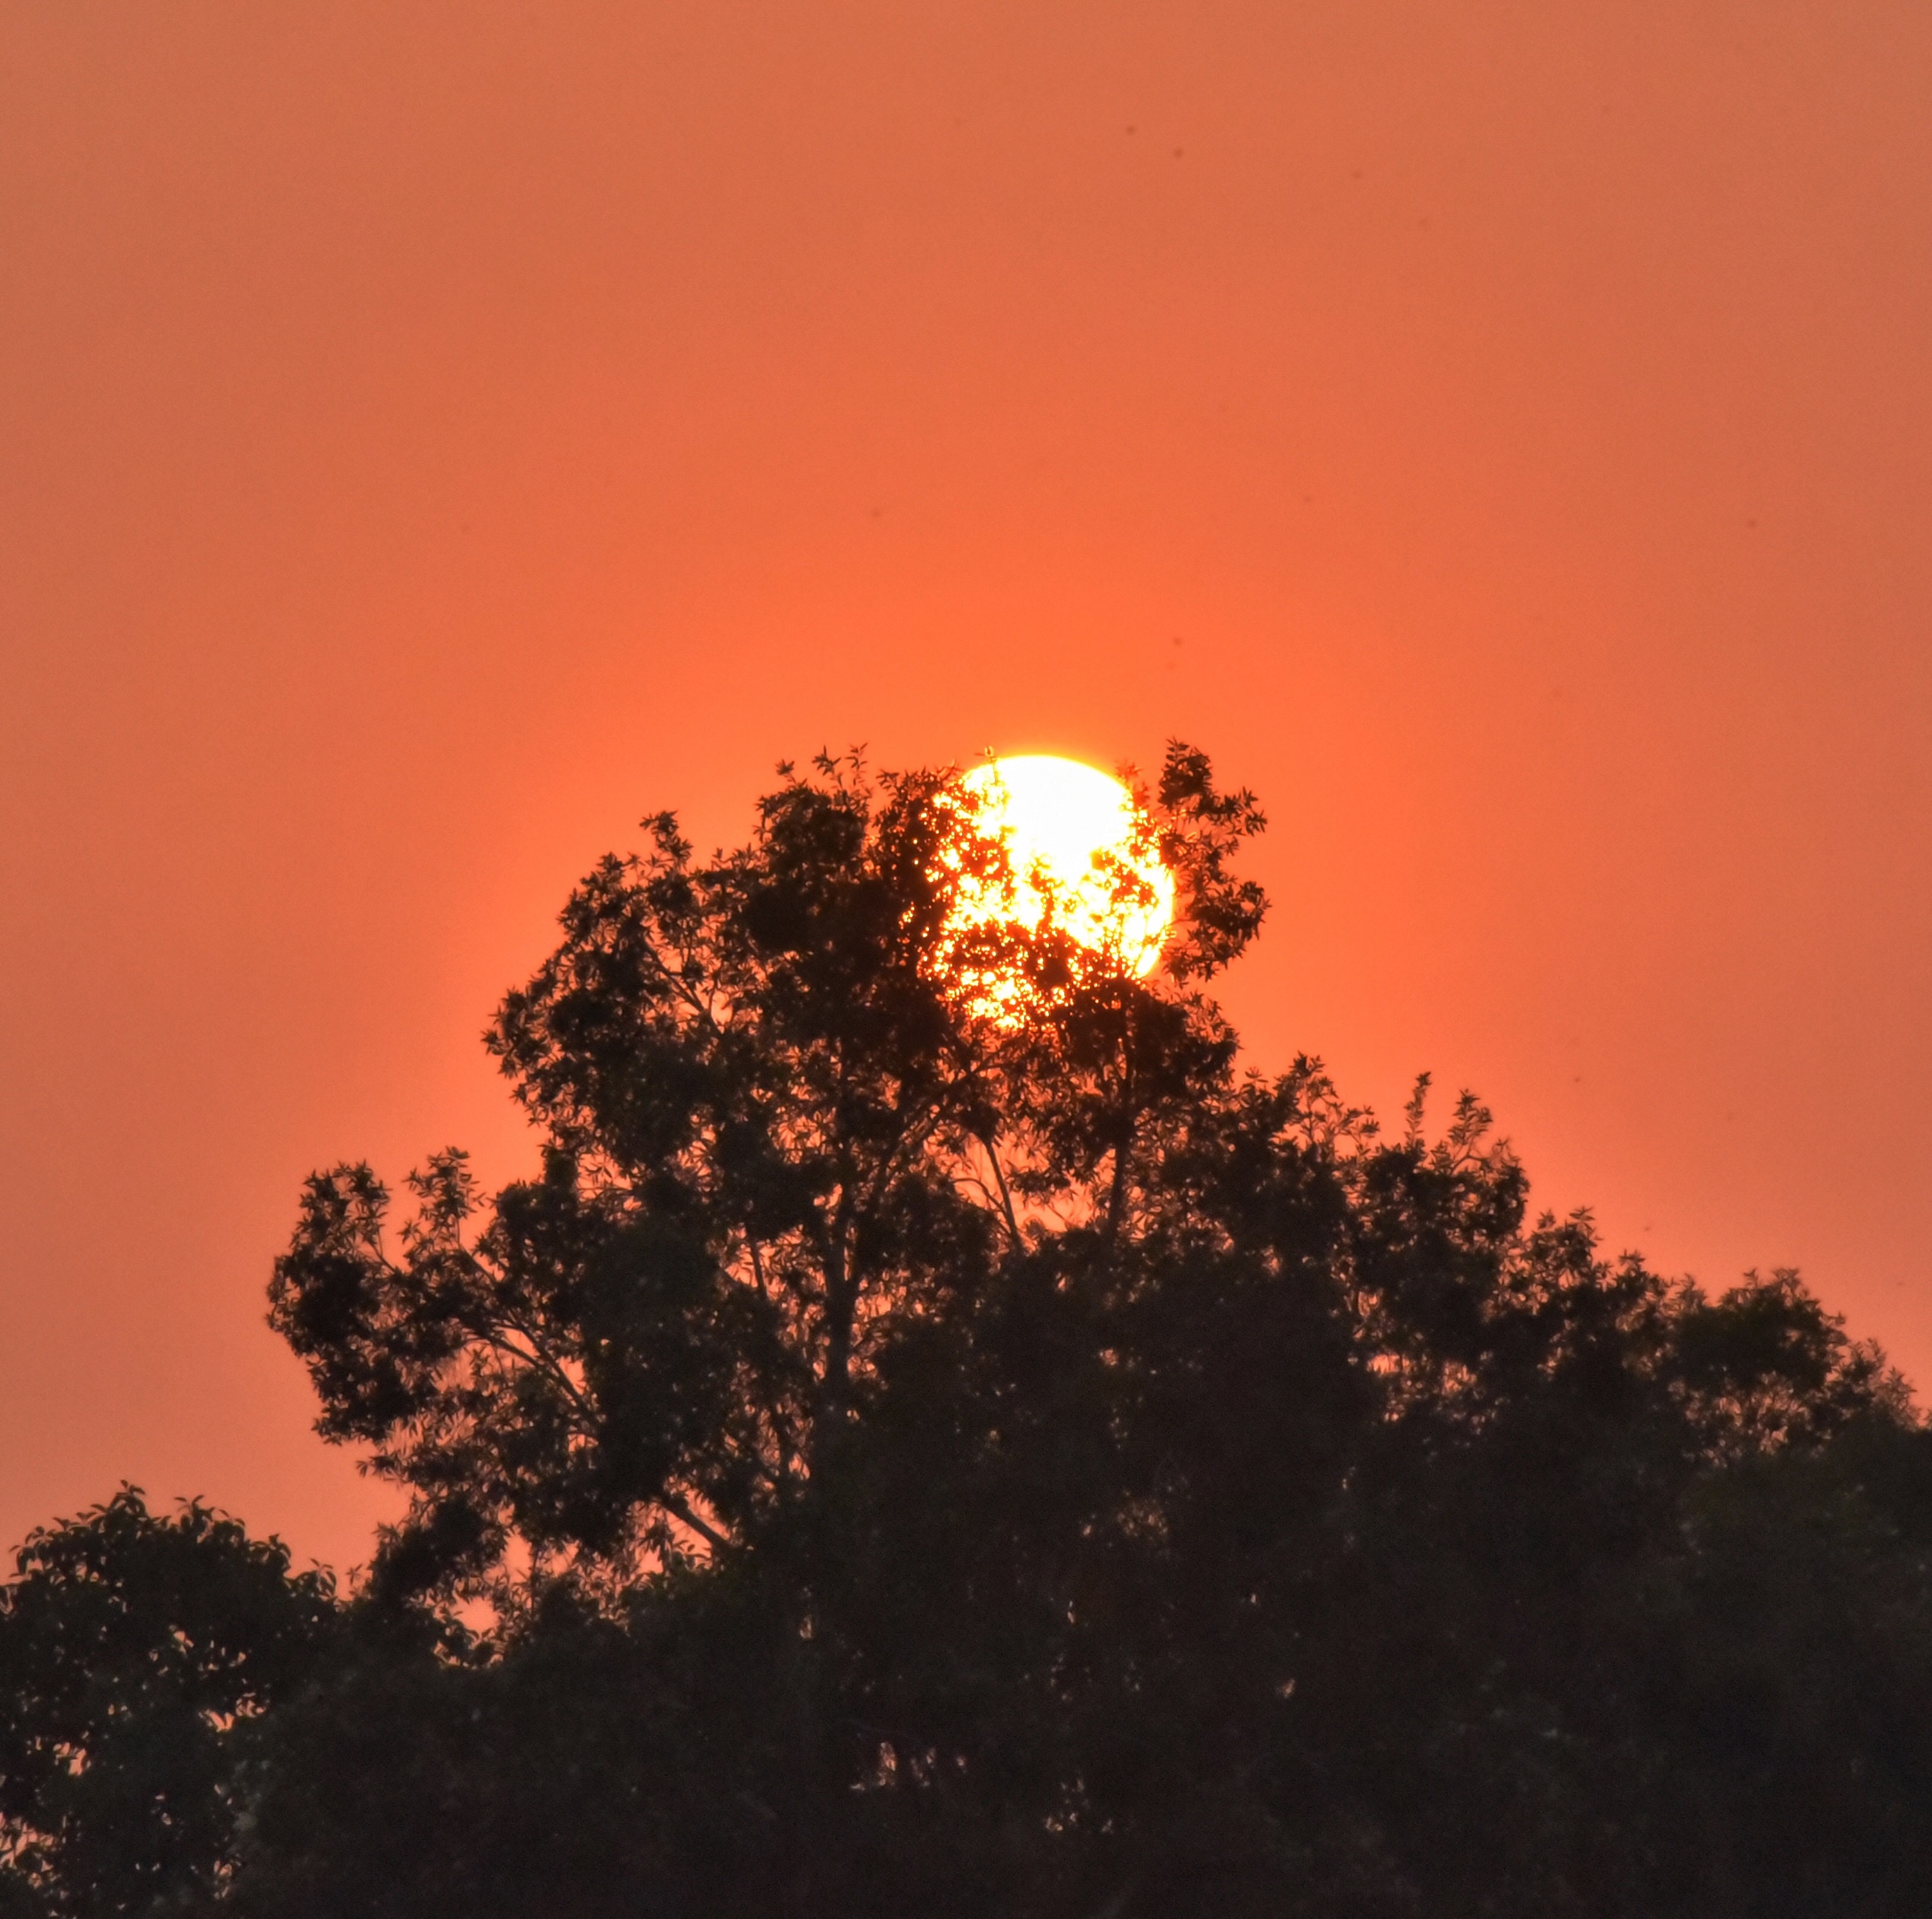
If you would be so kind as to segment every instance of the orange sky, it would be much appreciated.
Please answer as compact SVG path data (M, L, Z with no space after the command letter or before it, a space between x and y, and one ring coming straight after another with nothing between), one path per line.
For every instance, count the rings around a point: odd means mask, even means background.
M309 1435L306 1382L262 1326L262 1285L312 1166L368 1152L392 1175L452 1140L502 1175L526 1150L476 1038L498 993L541 957L567 885L649 808L678 806L704 843L742 836L773 760L856 740L889 765L1037 748L1148 765L1179 731L1265 796L1273 929L1228 991L1260 1063L1318 1050L1350 1093L1394 1109L1417 1069L1487 1095L1552 1206L1594 1202L1609 1238L1714 1283L1788 1262L1932 1384L1932 1298L1920 1213L1931 1148L1932 12L1905 0L1043 1L148 5L4 0L0 50L0 1534L138 1480L157 1496L197 1490L339 1563L359 1559L382 1497Z

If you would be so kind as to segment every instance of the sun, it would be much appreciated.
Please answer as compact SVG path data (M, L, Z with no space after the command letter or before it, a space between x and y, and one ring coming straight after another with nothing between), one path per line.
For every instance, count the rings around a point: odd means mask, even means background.
M957 853L950 860L957 890L945 923L950 943L964 957L963 976L981 1011L998 1016L1014 1015L1024 991L1012 967L966 959L973 933L1059 931L1102 969L1138 976L1151 971L1158 958L1173 919L1174 880L1159 857L1152 823L1125 784L1093 767L1055 755L1017 755L993 759L961 776L958 784L972 808L968 831L981 852L996 841L1006 857L990 861Z

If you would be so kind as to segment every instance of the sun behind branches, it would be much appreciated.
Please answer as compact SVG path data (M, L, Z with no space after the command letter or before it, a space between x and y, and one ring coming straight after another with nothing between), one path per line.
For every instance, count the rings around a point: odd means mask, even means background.
M959 828L941 859L953 892L940 955L941 964L975 1015L1014 1024L1044 988L1038 967L1044 952L1061 964L1069 983L1097 974L1145 975L1157 961L1173 918L1175 883L1158 855L1154 824L1128 786L1092 767L1056 756L1024 755L991 760L958 778Z

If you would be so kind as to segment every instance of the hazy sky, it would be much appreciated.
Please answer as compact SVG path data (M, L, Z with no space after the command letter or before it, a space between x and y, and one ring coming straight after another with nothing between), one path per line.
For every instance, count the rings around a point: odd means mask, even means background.
M391 1177L450 1142L501 1177L529 1151L477 1037L499 993L541 959L568 885L649 808L678 807L704 845L742 837L775 760L856 741L894 766L1040 748L1148 766L1179 732L1265 798L1273 928L1228 988L1258 1064L1321 1053L1348 1093L1394 1110L1417 1070L1484 1094L1553 1207L1594 1203L1609 1240L1713 1283L1789 1262L1932 1386L1932 1286L1922 1219L1932 1145L1932 9L1904 0L1039 0L139 5L3 0L0 52L0 1534L139 1482L155 1496L200 1491L316 1555L355 1561L386 1498L310 1435L306 1381L262 1325L264 1282L312 1167L366 1153Z

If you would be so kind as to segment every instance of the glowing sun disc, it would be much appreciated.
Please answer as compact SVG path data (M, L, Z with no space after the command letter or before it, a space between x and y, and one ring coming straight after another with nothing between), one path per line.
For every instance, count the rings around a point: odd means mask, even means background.
M1087 950L1125 973L1143 976L1157 962L1173 916L1174 885L1154 845L1149 825L1126 786L1091 766L1054 755L1019 755L995 759L963 775L959 784L978 800L977 832L1004 840L1011 878L1007 885L963 879L949 920L954 930L1005 923L1035 932L1049 922ZM1006 999L994 983L993 1000Z

